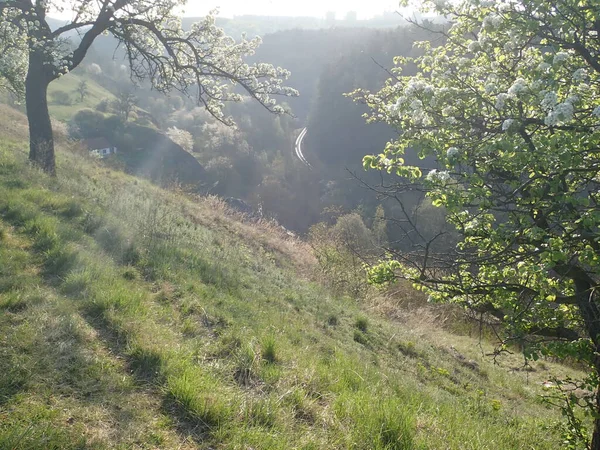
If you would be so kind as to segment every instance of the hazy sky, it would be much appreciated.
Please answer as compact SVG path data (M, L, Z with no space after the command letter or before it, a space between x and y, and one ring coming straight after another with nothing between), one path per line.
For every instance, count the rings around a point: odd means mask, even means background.
M185 10L185 16L201 16L218 5L220 9L220 15L228 17L247 14L266 15L309 16L324 17L327 11L336 11L338 18L343 18L348 11L357 11L359 18L368 18L386 11L393 11L398 10L398 0L189 0Z

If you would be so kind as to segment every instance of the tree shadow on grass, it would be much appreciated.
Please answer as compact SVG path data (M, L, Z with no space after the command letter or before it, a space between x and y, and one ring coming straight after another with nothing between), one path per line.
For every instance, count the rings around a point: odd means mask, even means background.
M127 337L114 329L112 325L105 317L101 308L96 306L85 309L84 317L88 324L95 329L99 337L112 352L120 356L124 361L129 373L134 377L138 385L148 391L153 395L160 398L160 410L171 419L174 428L182 439L191 439L197 445L205 444L212 439L210 427L189 413L187 409L162 388L167 381L164 371L164 362L162 357L157 353L150 350L145 350L138 348L128 350Z

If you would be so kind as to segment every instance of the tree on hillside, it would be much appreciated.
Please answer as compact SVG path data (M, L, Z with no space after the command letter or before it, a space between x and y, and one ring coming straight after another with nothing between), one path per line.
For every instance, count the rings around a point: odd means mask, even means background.
M244 62L244 57L253 54L261 39L245 40L237 43L216 26L214 17L210 15L186 31L182 30L180 21L175 14L184 4L186 0L102 0L95 2L84 0L1 0L0 5L0 46L15 46L23 51L28 62L28 68L25 80L25 98L30 129L30 160L51 174L55 173L54 145L48 110L47 91L49 83L79 66L96 38L105 33L111 34L125 50L133 80L149 80L154 88L162 92L176 90L188 96L193 96L217 118L225 122L232 122L223 112L223 102L240 100L240 94L232 91L230 85L241 86L252 97L273 112L279 113L284 110L273 99L273 95L297 95L295 91L282 85L289 75L286 70L261 63L249 65ZM73 19L53 31L48 24L47 16L57 12L71 11ZM75 45L65 36L74 31L80 32L81 38ZM0 64L1 74L9 81L12 72Z
M80 98L80 102L83 102L85 98L88 94L89 92L88 85L86 80L83 80L79 82L79 83L76 90L79 95Z
M112 103L113 108L115 111L121 118L125 122L127 122L138 100L131 90L127 89L122 89L118 94L116 99Z
M423 55L415 58L397 58L393 76L377 94L359 90L354 95L372 108L371 121L385 121L399 131L397 139L390 141L381 154L364 157L365 167L399 175L398 181L381 189L393 197L408 189L424 190L435 206L443 206L460 239L455 249L440 255L432 251L432 243L445 237L439 234L427 239L411 226L410 213L401 222L415 246L412 253L398 254L370 270L371 281L384 284L403 277L429 292L432 301L452 301L504 324L499 351L514 343L521 345L527 358L545 356L573 358L590 369L585 380L557 381L556 395L564 394L562 406L570 426L564 438L585 443L589 449L600 449L600 21L600 3L596 0L501 0L471 0L459 2L428 2L428 7L455 21L439 33L438 46L422 42ZM433 157L437 161L428 167L407 165L402 157L409 148L418 150L422 158ZM588 434L581 419L582 409L592 415L594 430ZM419 67L416 76L402 76L403 66Z
M174 142L182 147L186 151L190 153L192 152L194 145L194 140L192 134L184 129L180 129L176 127L170 127L167 131L167 136Z

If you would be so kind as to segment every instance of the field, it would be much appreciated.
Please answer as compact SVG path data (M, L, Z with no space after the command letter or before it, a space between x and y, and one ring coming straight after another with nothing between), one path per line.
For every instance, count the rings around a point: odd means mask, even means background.
M552 374L576 374L568 368L546 361L535 362L527 371L518 352L501 358L498 366L486 355L491 346L476 337L449 333L433 307L419 306L389 318L375 302L361 303L349 297L336 298L318 281L310 247L269 223L247 223L229 212L218 199L192 197L178 191L168 191L110 169L64 142L58 146L58 178L50 178L26 164L26 128L21 115L1 106L5 120L0 128L0 449L116 449L144 448L193 449L561 449L561 416L542 402L543 384Z
M97 83L83 71L78 71L77 74L71 73L59 78L51 83L48 90L49 107L51 115L57 119L63 121L67 121L72 118L75 113L81 109L88 108L94 109L103 99L114 100L115 96L109 91L105 89ZM65 106L56 102L55 95L60 91L67 93L70 97L70 103ZM88 92L83 101L80 101L80 97L76 90L81 81L86 81Z

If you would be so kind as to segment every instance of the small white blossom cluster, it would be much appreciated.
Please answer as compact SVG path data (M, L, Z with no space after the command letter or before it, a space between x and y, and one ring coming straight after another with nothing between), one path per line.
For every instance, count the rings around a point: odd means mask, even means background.
M552 66L548 63L546 62L542 62L538 65L537 69L542 72L546 72L550 70Z
M518 78L508 90L508 94L511 96L518 96L519 94L524 92L528 90L528 83L522 78Z
M553 110L549 112L544 121L547 126L556 126L570 121L573 119L574 111L574 107L572 103L564 102L557 105Z
M540 107L541 106L543 110L547 111L553 108L558 102L558 97L556 93L552 91L548 91L544 96L540 103Z
M498 11L502 12L506 12L510 10L511 10L512 6L510 1L509 3L508 1L506 2L499 3L497 7Z
M401 118L406 114L410 115L411 120L416 124L429 125L432 123L432 119L425 109L424 102L431 106L437 105L438 101L434 96L435 91L432 85L421 79L416 79L412 78L404 89L400 88L401 95L397 99L395 103L387 106L387 109L393 118Z
M434 92L433 88L430 84L423 80L419 79L411 79L408 84L405 90L405 95L411 97L422 93L426 95L430 95Z
M392 166L392 160L386 157L385 157L381 159L380 159L379 163L381 168L387 169L388 168Z
M505 108L506 102L506 101L509 97L509 95L505 93L499 93L496 99L495 106L498 110L501 110Z
M476 53L482 49L480 42L476 41L471 41L468 46L468 50L473 53Z
M573 105L574 104L578 102L579 102L580 99L579 96L575 95L570 95L565 101L565 102Z
M444 185L448 182L451 178L450 174L446 171L438 171L437 169L433 169L427 174L426 179L428 181L434 183L438 183Z
M491 13L485 17L483 21L483 28L492 30L497 28L501 25L502 21L502 17L497 14L493 13Z
M504 131L508 131L512 129L515 126L516 122L514 119L507 119L503 122L502 126L502 130Z
M556 65L560 64L568 60L570 56L569 53L565 52L557 52L554 56L553 60L553 64Z
M576 70L573 74L573 80L576 82L582 82L586 80L588 76L587 71L585 68L581 68Z
M536 92L540 91L544 85L544 84L541 80L537 79L530 83L529 87L531 91Z
M448 159L452 159L456 158L459 154L460 152L458 148L456 147L451 147L447 150L446 155Z

